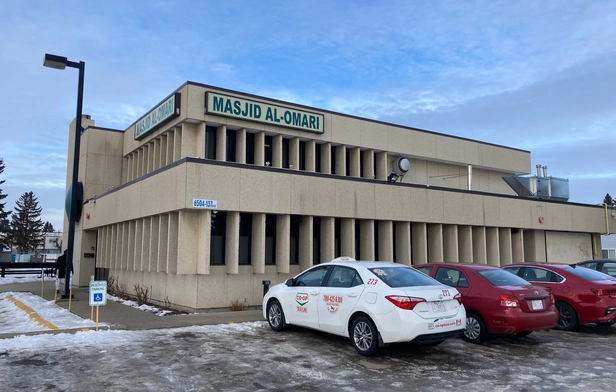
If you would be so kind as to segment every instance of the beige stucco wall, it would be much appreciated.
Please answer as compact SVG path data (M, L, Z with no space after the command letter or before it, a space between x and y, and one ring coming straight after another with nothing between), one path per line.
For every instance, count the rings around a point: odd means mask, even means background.
M593 259L593 243L592 235L587 233L578 233L556 232L548 231L546 234L547 262L565 263L570 264L585 260Z

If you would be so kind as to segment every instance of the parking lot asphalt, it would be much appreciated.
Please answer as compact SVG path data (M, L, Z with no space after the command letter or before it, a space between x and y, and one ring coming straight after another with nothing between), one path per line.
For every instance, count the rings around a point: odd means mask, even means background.
M152 312L146 311L118 302L108 300L105 306L99 306L98 319L100 329L145 330L185 327L199 325L210 325L264 320L260 309L237 311L206 311L184 314L160 316ZM61 299L62 294L55 294L54 281L46 281L43 286L40 282L17 283L0 285L0 292L30 292L52 302L55 297L57 305L84 319L90 319L93 313L89 303L89 287L73 288L72 293L73 297L70 301L66 299ZM55 330L42 332L33 332L28 334L71 332L67 330ZM16 334L0 334L0 338L15 336Z

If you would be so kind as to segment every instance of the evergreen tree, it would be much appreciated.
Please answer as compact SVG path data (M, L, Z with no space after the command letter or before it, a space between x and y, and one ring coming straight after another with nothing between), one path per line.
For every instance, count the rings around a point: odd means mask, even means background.
M44 225L42 231L45 233L51 233L55 231L53 226L50 222L46 221Z
M607 193L604 199L603 203L610 207L616 207L616 201L614 200L613 199L609 193Z
M33 251L43 245L44 237L42 234L43 223L40 217L43 209L38 205L38 201L33 192L25 192L16 203L15 211L11 216L11 228L9 234L10 244L18 250L22 252L26 252Z
M10 229L8 217L12 211L5 211L6 202L2 202L8 195L2 193L2 189L0 189L0 251L4 248L9 246L8 241L8 234ZM2 174L5 167L4 163L3 158L0 157L0 174ZM6 181L0 179L0 186Z

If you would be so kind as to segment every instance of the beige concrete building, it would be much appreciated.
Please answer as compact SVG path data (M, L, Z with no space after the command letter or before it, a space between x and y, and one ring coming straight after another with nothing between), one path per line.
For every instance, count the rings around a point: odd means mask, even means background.
M97 279L113 276L131 292L135 285L150 289L153 300L193 309L228 308L234 300L252 306L260 306L264 279L277 284L311 266L344 255L366 260L389 260L410 265L442 261L484 263L496 265L527 261L573 262L601 256L600 234L614 231L614 219L608 218L602 207L518 195L502 178L531 173L530 152L322 110L195 83L187 82L125 131L96 127L93 119L84 116L78 179L83 183L85 203L75 234L75 284L86 287L96 270ZM71 181L72 160L69 156L67 183Z

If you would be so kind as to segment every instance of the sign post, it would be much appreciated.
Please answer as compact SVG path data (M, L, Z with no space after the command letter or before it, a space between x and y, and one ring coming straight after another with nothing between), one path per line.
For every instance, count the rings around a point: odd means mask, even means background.
M107 302L107 281L97 281L91 280L89 287L89 306L96 306L96 331L98 331L98 326L99 306L104 306Z

